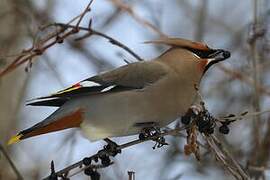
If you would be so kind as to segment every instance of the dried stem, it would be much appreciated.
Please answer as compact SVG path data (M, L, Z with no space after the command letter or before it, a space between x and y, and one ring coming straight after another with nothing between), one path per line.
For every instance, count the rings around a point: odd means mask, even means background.
M79 27L82 20L85 16L90 10L90 7L93 1L93 0L90 1L90 2L82 13L74 18L66 24L60 23L58 23L50 24L41 28L41 30L45 30L47 28L51 26L60 26L60 30L53 32L44 39L43 40L32 45L32 47L22 51L12 62L11 64L7 66L4 70L0 72L0 78L18 67L23 64L30 61L32 62L33 58L38 57L36 56L41 56L46 50L59 43L61 43L67 38L72 35L77 34L80 30L87 31L88 31L88 33L81 37L76 39L77 40L81 40L86 38L92 35L96 35L104 38L109 40L109 42L123 49L129 53L133 56L139 61L143 61L143 59L129 48L125 45L111 37L103 33L97 31L91 28L91 20L90 20L88 28L83 27ZM71 25L70 23L74 22L74 21L78 19L76 25Z
M237 179L250 179L248 175L244 170L238 163L231 155L221 143L214 135L210 135L210 136L203 135L203 136L207 143L210 147L211 150L215 153L217 160L221 162L228 171Z
M32 47L22 51L20 55L19 55L13 60L11 64L7 66L4 70L0 72L0 78L8 73L12 71L21 65L27 62L32 61L34 57L40 56L48 49L58 43L62 43L65 38L69 37L69 36L77 33L79 31L75 28L70 30L71 31L66 32L66 28L61 28L61 29L54 32L40 42L37 43L32 45ZM76 26L79 26L86 13L89 12L89 8L93 1L94 0L91 0L84 11L78 16L72 19L70 22L72 22L76 19L78 19Z
M252 53L252 59L253 73L254 91L254 99L253 106L255 111L259 112L260 110L260 95L258 90L259 82L259 78L258 59L258 54L256 44L257 39L256 37L252 37L253 40L250 42L250 46ZM255 119L255 121L253 121L253 131L254 135L255 149L259 146L260 135L259 133L260 119L260 115L258 115L254 117ZM258 23L257 16L258 0L254 0L254 20L252 30L253 31L251 35L256 36L257 27Z
M23 180L23 176L20 174L19 170L18 170L13 162L6 151L1 143L0 144L0 152L2 152L2 153L5 157L10 165L12 169L16 175L18 180Z
M156 33L160 36L163 37L167 37L167 36L151 23L140 16L133 10L133 8L126 3L125 3L120 0L110 0L114 5L124 11L128 14L136 21L140 24L144 26L149 28L151 30Z

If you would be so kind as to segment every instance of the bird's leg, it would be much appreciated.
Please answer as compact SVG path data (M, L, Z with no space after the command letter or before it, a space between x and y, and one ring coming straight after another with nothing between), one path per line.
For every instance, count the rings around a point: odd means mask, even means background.
M154 146L153 145L153 149L157 148L155 147L159 148L165 145L168 145L168 143L166 143L165 138L163 136L159 136L161 133L161 131L159 127L146 127L148 128L143 128L141 133L139 135L139 139L141 140L145 140L146 138L153 137L155 137L151 139L156 142Z
M141 129L141 133L139 135L139 139L142 140L143 140L148 137L152 136L155 131L156 133L156 127L158 127L158 124L155 122L138 122L140 123L135 123L134 126Z
M157 136L155 137L157 138L153 139L156 143L155 144L152 148L155 149L155 148L159 148L165 145L169 145L168 144L165 139L164 136L158 136L162 133L161 132L160 128L156 127L154 127L155 132L154 132L153 136Z
M113 141L108 138L105 138L104 141L108 144L104 146L104 149L109 155L114 156L115 156L119 153L121 153L121 151L122 150L118 149L119 145Z

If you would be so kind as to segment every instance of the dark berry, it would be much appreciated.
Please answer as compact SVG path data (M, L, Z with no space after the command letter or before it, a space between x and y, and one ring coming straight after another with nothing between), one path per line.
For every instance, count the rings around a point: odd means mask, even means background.
M146 138L144 134L142 133L139 134L139 139L141 140L145 140Z
M211 128L211 124L209 122L202 120L197 122L198 129L199 131L204 133L204 131L205 133L210 126Z
M61 44L62 43L65 41L61 38L59 36L57 39L57 43Z
M94 172L95 171L91 168L86 168L84 171L85 175L90 176L92 176Z
M121 153L121 149L116 150L118 149L115 150L111 152L111 156L115 157L116 155Z
M226 125L222 125L221 127L220 125L219 132L224 134L228 134L229 132L230 131L228 126Z
M90 174L91 180L100 180L100 175L97 171L93 171L93 173L91 176Z
M109 166L111 161L109 157L107 156L103 156L99 158L101 159L101 164L105 166Z
M191 119L190 117L185 115L185 117L184 115L181 119L181 122L186 125L188 125L190 123Z
M213 134L214 132L214 128L209 128L207 131L208 134Z
M57 180L58 178L56 174L54 174L56 173L52 174L49 176L49 180Z
M82 161L85 166L89 166L91 163L92 159L88 157L87 157L82 160Z
M94 160L97 164L98 160L98 157L96 156L95 155Z

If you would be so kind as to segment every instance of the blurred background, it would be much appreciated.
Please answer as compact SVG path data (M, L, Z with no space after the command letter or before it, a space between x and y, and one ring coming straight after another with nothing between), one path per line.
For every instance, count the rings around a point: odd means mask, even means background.
M144 22L150 22L160 31L170 36L180 37L207 43L210 47L226 49L231 51L232 55L230 59L208 71L201 84L201 92L207 107L212 114L218 117L230 114L239 114L245 111L258 112L270 109L270 58L270 0L248 0L244 1L226 0L129 0L122 1L109 0L95 0L91 7L91 11L81 24L86 26L91 17L93 28L119 40L145 59L154 58L164 51L164 47L143 44L144 41L158 38L159 34ZM75 42L73 37L66 39L63 44L56 44L40 57L33 59L31 68L26 64L0 78L0 142L25 179L40 179L50 174L50 162L54 159L56 171L70 164L94 153L103 146L104 142L89 142L78 130L68 130L28 139L12 146L6 146L7 140L18 131L28 127L42 120L55 110L54 108L40 107L26 107L25 102L30 99L52 93L93 75L125 64L124 58L130 62L137 61L127 53L103 39L95 36L81 41ZM199 163L194 156L187 156L183 154L183 148L186 140L181 137L165 137L170 145L154 150L152 148L154 142L148 142L128 148L114 159L115 164L100 171L102 179L128 179L127 171L135 171L136 180L145 179L153 180L158 179L166 180L189 179L230 179L234 178L215 159L214 155L206 150L201 150L202 158ZM39 33L35 36L40 26L55 22L67 23L71 19L81 13L90 1L84 0L71 1L67 0L58 1L54 0L39 1L29 0L0 0L0 70L4 69L14 59L13 55L32 45L34 39L44 36L46 32ZM270 114L266 113L262 115L245 119L232 124L228 135L217 134L225 146L250 174L255 179L270 179L269 163L270 153ZM17 179L5 157L0 151L0 179ZM126 142L137 138L137 136L113 138L118 143ZM90 179L82 173L71 178L73 179ZM116 2L124 3L130 10L125 9Z

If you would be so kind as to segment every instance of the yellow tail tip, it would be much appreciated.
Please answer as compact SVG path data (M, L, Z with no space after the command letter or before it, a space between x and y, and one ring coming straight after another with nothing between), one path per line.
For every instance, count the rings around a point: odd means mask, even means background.
M20 134L18 134L16 135L9 139L11 140L8 141L8 145L10 145L18 142L22 139L19 139L24 135Z

